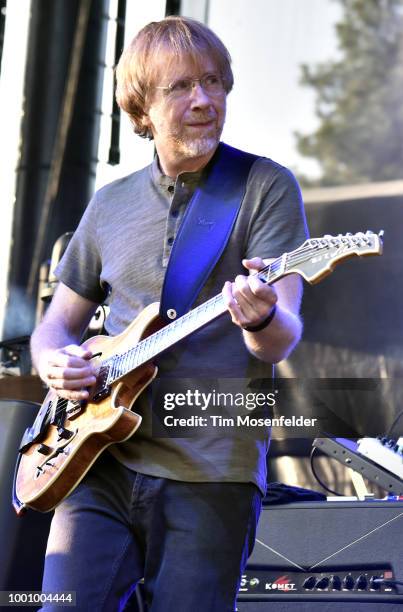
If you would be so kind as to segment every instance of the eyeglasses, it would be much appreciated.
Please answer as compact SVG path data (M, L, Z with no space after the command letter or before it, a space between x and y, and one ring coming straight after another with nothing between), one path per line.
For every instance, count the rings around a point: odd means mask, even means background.
M167 86L156 86L156 89L160 89L165 90L166 94L167 95L173 98L179 98L188 96L192 91L196 83L198 81L204 92L210 95L219 95L223 93L224 87L221 77L215 74L208 74L200 78L184 78L174 81Z

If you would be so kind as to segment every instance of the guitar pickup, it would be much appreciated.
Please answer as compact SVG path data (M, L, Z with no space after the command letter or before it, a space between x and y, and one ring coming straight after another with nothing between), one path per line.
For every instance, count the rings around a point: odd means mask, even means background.
M105 387L95 393L92 399L97 402L102 400L110 395L110 387L108 386L106 387Z
M97 380L93 394L93 400L98 401L102 400L110 394L110 387L107 383L109 375L109 366L102 366L98 373Z
M50 454L52 450L51 447L48 446L44 444L40 444L37 450L40 453L44 455L46 455Z
M72 419L82 413L84 406L85 405L80 403L76 402L74 404L70 403L68 408L66 411L66 417L71 420Z

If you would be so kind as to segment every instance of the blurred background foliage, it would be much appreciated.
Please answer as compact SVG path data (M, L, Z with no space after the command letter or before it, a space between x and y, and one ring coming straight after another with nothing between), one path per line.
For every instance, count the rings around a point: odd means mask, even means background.
M336 59L312 66L302 65L301 85L314 89L316 100L316 114L319 120L318 128L311 134L296 133L298 151L303 155L317 159L322 169L322 177L314 180L299 176L302 186L309 187L341 185L402 179L403 172L403 0L334 0L343 6L343 17L336 27L339 49Z

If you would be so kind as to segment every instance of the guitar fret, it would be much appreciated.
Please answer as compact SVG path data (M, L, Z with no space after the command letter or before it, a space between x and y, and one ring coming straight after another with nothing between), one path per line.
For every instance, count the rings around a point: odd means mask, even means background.
M143 340L141 344L142 344L141 352L140 354L142 358L142 361L145 362L148 360L149 346L150 343L148 338L147 338Z
M144 341L143 341L138 345L139 347L138 354L139 362L142 363L144 362L143 356L144 350Z
M221 294L218 294L150 336L139 342L136 346L125 353L117 355L113 358L111 372L109 378L110 384L130 371L150 360L194 331L202 327L213 319L225 312L226 308ZM283 259L279 258L273 262L266 273L265 282L269 282L269 278L272 267L279 269L282 267Z
M130 352L130 368L133 370L136 364L136 359L137 355L135 350L131 349Z
M117 356L114 356L113 359L111 374L110 378L112 379L110 380L115 380L117 371Z
M351 234L308 239L296 250L278 257L257 274L263 282L269 283L279 279L286 273L292 271L300 274L310 282L314 282L321 278L320 271L329 271L332 260L336 262L352 255L378 255L382 253L382 231L377 235L371 232ZM108 358L102 365L107 368L106 385L111 384L132 370L155 357L168 348L224 313L226 309L222 295L218 294L140 342L134 347L124 353ZM296 269L300 264L308 265L302 270ZM313 268L307 270L307 266Z
M156 336L155 334L150 337L150 357L152 357L154 352L154 348L156 343Z
M138 366L140 364L139 349L139 345L136 345L136 346L133 352L133 368Z
M146 360L149 361L153 351L153 346L155 343L155 336L153 335L151 336L149 336L146 340Z
M286 273L292 271L301 274L308 282L318 281L320 272L329 270L331 261L339 261L352 255L367 255L382 254L382 231L378 235L368 232L364 233L342 235L308 239L296 250L278 257L257 274L264 283L270 283L282 277ZM176 343L224 313L226 309L222 295L218 294L140 342L136 346L121 354L116 355L110 358L102 364L107 368L107 385L111 384L132 370L155 357ZM301 264L306 264L302 271L298 268Z
M111 378L114 379L116 378L117 370L117 356L114 356L113 361L112 369Z
M121 353L118 357L117 362L117 373L119 377L121 374L121 368L122 356Z
M134 361L134 355L132 350L129 350L127 354L127 367L128 371L131 371L133 369Z

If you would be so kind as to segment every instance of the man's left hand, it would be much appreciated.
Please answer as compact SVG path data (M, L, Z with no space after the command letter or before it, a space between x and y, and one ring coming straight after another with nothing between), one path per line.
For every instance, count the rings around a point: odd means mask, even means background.
M252 259L244 259L242 263L250 272L250 276L238 275L233 282L226 281L222 291L224 301L230 313L233 322L241 328L258 326L267 318L276 303L278 298L274 287L266 284L258 278L256 273L270 263L270 260L263 261L261 258L256 257Z

